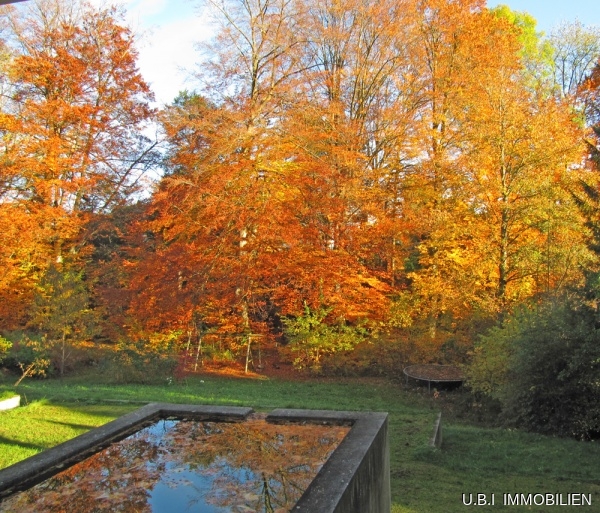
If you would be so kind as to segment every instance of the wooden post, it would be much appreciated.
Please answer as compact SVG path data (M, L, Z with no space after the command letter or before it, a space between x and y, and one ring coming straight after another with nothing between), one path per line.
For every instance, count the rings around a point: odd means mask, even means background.
M248 368L249 362L251 359L251 337L252 336L248 335L247 342L247 350L245 366L245 372L247 375L248 371Z
M197 369L199 357L201 353L202 339L201 335L200 337L199 335L195 362L194 371L198 370ZM202 360L201 363L202 364L203 364Z

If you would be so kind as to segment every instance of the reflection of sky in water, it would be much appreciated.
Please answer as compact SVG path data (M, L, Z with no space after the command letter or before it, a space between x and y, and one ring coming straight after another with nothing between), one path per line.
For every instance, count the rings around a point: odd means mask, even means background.
M160 479L149 492L148 504L153 512L179 512L192 511L199 513L222 513L230 510L207 503L204 499L212 490L215 476L207 476L200 473L179 462L167 462L160 475ZM148 439L160 446L164 435L174 427L178 421L163 420L133 435ZM160 461L148 461L146 466L155 468L160 466ZM238 469L239 474L244 472Z
M172 465L167 465L166 474L162 475L161 479L150 492L148 503L153 511L176 512L192 511L200 513L221 513L229 509L207 504L203 499L212 490L213 482L210 478L188 470Z
M95 513L116 511L154 513L173 512L224 513L277 512L290 510L331 453L348 431L348 427L308 425L275 425L266 423L261 415L254 415L244 423L226 423L168 420L162 420L141 430L27 491L14 495L0 504L0 511L41 512Z
M179 461L166 463L159 480L150 492L148 502L153 512L177 512L192 511L199 513L223 513L231 510L227 507L220 507L207 503L205 498L214 493L216 481L227 474L236 481L243 483L257 479L251 471L241 468L234 468L221 458L217 458L210 465L219 472L209 473L200 472L201 468L190 470L190 466ZM160 445L164 435L174 427L178 421L166 420L158 423L145 429L145 433L138 433L142 436ZM160 466L161 457L158 461L149 461L148 465L154 467Z

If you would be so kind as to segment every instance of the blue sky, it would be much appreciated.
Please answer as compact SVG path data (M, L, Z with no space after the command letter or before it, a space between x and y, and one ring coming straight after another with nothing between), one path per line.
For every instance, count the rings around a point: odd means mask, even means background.
M141 37L139 45L140 55L139 66L142 73L155 92L158 104L170 103L181 89L194 89L194 82L188 77L198 61L198 56L193 43L210 38L211 31L206 14L201 12L198 0L121 0L127 11L127 18L131 26ZM504 3L514 10L528 12L538 20L538 28L547 33L561 21L573 21L577 19L586 25L600 26L600 0L506 0L500 1L488 0L489 8ZM96 5L105 4L105 0L90 0ZM18 9L25 8L27 1L16 5Z
M139 67L145 79L151 86L159 105L170 103L182 89L194 89L194 81L189 77L199 61L196 43L208 39L212 33L206 14L201 11L200 0L119 0L126 8L128 23L139 36ZM90 0L93 4L100 5L118 0Z

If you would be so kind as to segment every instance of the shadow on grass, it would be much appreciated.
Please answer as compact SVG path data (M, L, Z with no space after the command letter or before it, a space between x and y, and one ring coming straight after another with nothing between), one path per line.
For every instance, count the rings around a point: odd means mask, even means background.
M57 421L58 420L47 419L45 422L68 427L79 430L88 430L96 428L97 426L93 424L81 424L65 422Z
M116 418L141 407L146 403L138 404L133 403L129 404L115 404L111 403L107 404L81 404L55 403L58 405L67 408L74 413L94 417L100 417L106 419L106 422ZM88 428L93 428L98 426L98 424L88 426Z
M51 408L55 408L67 411L62 415L53 415L60 418L66 416L81 415L89 417L98 417L103 418L107 422L136 409L147 403L135 404L99 404L95 402L89 403L42 399L44 400L31 402L32 410L38 406L45 406ZM81 424L65 422L58 420L51 419L46 416L43 420L50 423L61 424L70 427L86 429L96 428L99 424L93 421L88 424Z
M8 445L22 448L38 450L44 450L48 448L47 446L35 444L30 443L4 437L0 435L0 444Z

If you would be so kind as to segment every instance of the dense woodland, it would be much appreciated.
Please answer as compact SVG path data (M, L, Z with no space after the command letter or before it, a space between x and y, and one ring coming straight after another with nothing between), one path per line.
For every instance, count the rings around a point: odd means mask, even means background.
M197 89L180 93L170 105L158 108L137 67L136 39L119 7L97 8L78 0L30 0L25 8L2 7L0 41L0 338L7 366L20 369L22 376L45 372L64 374L80 366L132 362L126 377L152 374L166 354L188 370L210 359L240 363L256 346L308 371L353 374L399 373L408 362L464 364L474 391L498 399L518 423L532 417L517 406L535 404L540 426L558 417L554 410L543 417L539 405L557 404L556 397L521 397L514 387L530 392L544 388L526 380L554 380L563 400L576 397L588 402L565 414L570 420L547 429L583 437L600 430L600 351L597 303L600 241L598 144L600 132L600 31L578 23L564 24L548 35L537 33L535 19L504 7L489 10L482 0L209 0L216 28L214 41L198 50Z

